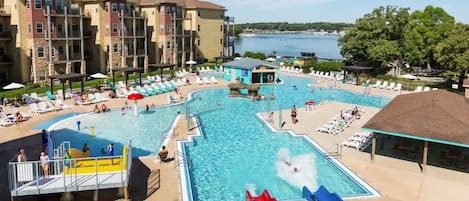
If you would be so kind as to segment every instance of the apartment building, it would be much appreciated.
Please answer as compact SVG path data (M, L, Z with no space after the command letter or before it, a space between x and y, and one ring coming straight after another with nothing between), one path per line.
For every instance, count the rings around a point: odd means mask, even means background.
M47 80L48 76L57 74L72 73L92 74L98 72L107 73L116 68L133 67L143 68L148 71L150 66L157 64L173 64L177 66L185 66L186 61L193 60L201 62L219 56L228 56L224 48L230 44L226 42L225 8L209 2L193 0L43 0L0 0L0 84L11 81L22 82L39 82Z

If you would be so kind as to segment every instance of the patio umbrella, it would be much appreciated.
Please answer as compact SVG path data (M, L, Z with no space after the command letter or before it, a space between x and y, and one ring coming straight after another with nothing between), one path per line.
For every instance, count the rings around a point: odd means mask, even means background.
M137 100L143 99L145 97L141 94L138 93L134 93L127 96L128 100L134 100L134 115L137 116L138 116L137 105Z
M5 90L16 89L25 87L25 85L18 83L12 82L14 83L11 83L8 85L2 88L3 89Z
M193 65L193 64L197 64L197 62L192 60L188 61L187 60L186 64Z
M271 57L269 58L267 58L266 61L272 62L276 61L276 59Z
M109 77L108 76L101 73L96 73L89 76L96 79L104 79ZM100 84L99 80L98 81L98 87Z

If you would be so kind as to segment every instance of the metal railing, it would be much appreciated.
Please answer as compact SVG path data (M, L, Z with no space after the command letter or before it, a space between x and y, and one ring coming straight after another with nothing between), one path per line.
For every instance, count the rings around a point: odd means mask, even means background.
M132 151L130 143L126 148L126 155L110 157L96 157L73 159L54 159L44 163L40 161L14 162L9 162L8 167L8 179L11 196L57 193L62 192L79 191L103 188L115 188L128 186L132 161ZM49 171L47 176L44 170L46 165ZM57 150L59 156L62 150Z
M6 38L11 39L12 38L11 31L2 31L4 32L0 32L0 38Z
M64 158L67 151L70 150L70 143L69 141L65 141L63 142L56 148L54 148L53 159L60 159Z

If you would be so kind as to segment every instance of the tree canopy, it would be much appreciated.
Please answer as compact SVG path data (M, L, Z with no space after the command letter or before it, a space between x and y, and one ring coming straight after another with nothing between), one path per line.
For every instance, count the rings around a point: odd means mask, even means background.
M446 63L448 59L440 58L445 55L436 54L437 47L440 47L439 53L444 49L447 51L456 51L455 49L451 50L447 48L443 48L443 43L447 44L451 34L448 30L454 31L455 19L441 8L437 7L427 6L423 11L415 10L411 14L409 8L401 8L394 6L378 7L370 13L365 14L362 18L357 19L355 24L351 26L344 36L339 39L339 45L341 49L341 53L348 63L366 63L375 68L376 72L381 73L386 72L390 67L394 67L398 73L400 69L405 63L411 66L424 66L446 70L454 67L449 67ZM458 25L460 30L462 25Z
M263 22L261 23L252 23L238 24L234 27L238 27L241 29L250 29L267 30L290 31L295 31L318 30L322 30L330 32L335 31L339 32L346 29L352 24L344 23L319 22L309 23L299 23L277 22Z

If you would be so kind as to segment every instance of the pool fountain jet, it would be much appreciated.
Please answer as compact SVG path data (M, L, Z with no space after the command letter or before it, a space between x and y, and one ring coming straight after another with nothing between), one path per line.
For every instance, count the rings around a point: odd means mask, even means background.
M310 189L317 189L317 172L315 167L314 156L313 154L303 154L291 157L288 149L282 147L277 154L276 168L277 172L277 176L291 185L299 189L302 189L304 185Z

